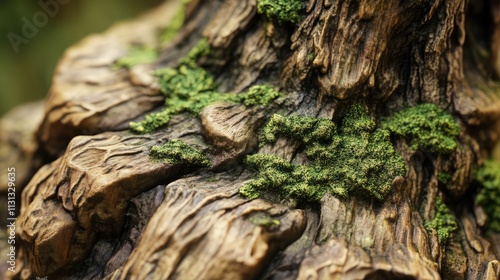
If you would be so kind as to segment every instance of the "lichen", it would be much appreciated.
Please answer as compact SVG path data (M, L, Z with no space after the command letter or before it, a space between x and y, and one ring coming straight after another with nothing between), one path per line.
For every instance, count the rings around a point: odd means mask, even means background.
M448 154L454 151L457 146L457 142L456 138L460 132L460 126L454 120L450 114L440 109L435 104L422 104L401 111L396 113L382 122L382 127L394 134L406 138L411 148L415 150L420 149L427 149L434 153L443 154Z
M206 155L205 155L200 151L192 147L180 140L172 140L160 146L153 146L150 150L149 154L152 159L156 161L165 162L172 164L177 164L186 166L191 167L210 167L210 162Z
M440 244L446 244L449 237L450 233L458 229L458 227L454 217L451 213L447 206L442 201L438 196L435 203L435 215L432 221L426 221L424 225L427 231L436 231Z
M208 55L210 50L207 40L203 39L184 57L179 60L179 65L174 68L165 68L157 70L156 72L162 92L165 97L165 106L162 111L153 113L146 116L144 120L130 123L130 128L133 132L142 134L151 132L167 124L173 115L185 112L191 113L196 116L208 105L220 101L239 103L243 103L247 106L266 105L279 96L279 93L272 88L266 85L259 85L251 87L249 90L238 95L227 93L222 93L217 91L214 79L205 69L198 67L196 63L200 57Z
M304 8L304 0L257 0L257 9L259 14L263 14L272 20L276 21L281 24L286 22L295 24L299 23L302 19L302 11Z
M131 46L128 50L127 54L123 57L117 60L115 64L118 67L125 68L129 69L136 65L141 64L146 64L151 63L156 60L158 56L158 52L153 48L149 46Z
M488 229L496 232L500 232L500 162L491 160L485 162L484 166L479 169L475 172L475 181L481 185L481 189L475 199L475 204L482 206L489 219L488 225Z
M182 0L175 15L167 27L165 27L165 28L160 35L160 41L162 45L164 45L172 40L178 32L184 23L185 19L186 5L192 0Z
M282 137L297 141L304 149L306 155L310 162L302 165L293 164L275 155L259 154L248 156L245 162L252 169L257 171L256 178L240 188L240 193L249 198L258 198L264 191L274 193L281 197L290 198L296 201L312 202L320 200L326 192L343 197L354 194L366 197L371 197L381 200L390 192L392 180L397 176L403 176L407 170L400 155L396 152L391 144L388 131L381 129L375 129L375 122L369 118L361 105L356 104L349 110L339 129L331 120L308 117L273 115L268 123L264 128L261 136L262 142L271 143Z

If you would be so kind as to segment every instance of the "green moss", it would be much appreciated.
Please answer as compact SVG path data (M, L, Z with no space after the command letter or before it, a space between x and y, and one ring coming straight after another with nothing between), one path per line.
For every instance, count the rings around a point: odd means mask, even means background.
M266 106L275 99L280 96L279 92L278 92L273 88L267 85L257 85L252 87L246 92L240 95L242 101L244 105L248 107L252 106L261 105Z
M128 50L127 55L123 57L116 61L116 66L130 69L134 66L140 64L146 64L154 62L158 56L158 52L154 48L147 46L131 46Z
M250 199L258 198L264 190L276 193L282 197L288 197L298 201L317 201L321 199L327 190L322 184L320 170L316 170L315 166L303 165L295 165L288 162L282 158L273 155L261 154L257 154L246 157L245 163L251 168L259 172L256 179L246 184L239 190L241 194Z
M172 164L176 164L183 165L191 167L210 167L210 161L203 153L180 140L172 140L161 146L153 146L150 151L150 157L155 160L165 162Z
M180 65L185 65L189 67L193 68L197 67L197 62L201 57L206 56L210 54L210 46L207 39L203 38L191 49L187 55L179 60Z
M296 165L274 155L256 154L247 157L246 164L252 169L258 171L256 178L242 187L240 193L249 198L258 198L263 191L273 192L280 196L308 202L320 200L327 191L335 195L345 197L351 194L375 198L381 200L387 195L390 190L392 181L396 176L404 176L406 168L401 156L396 152L391 144L388 131L380 129L375 129L375 124L364 111L362 105L354 105L343 120L339 130L331 120L295 116L285 117L278 115L273 115L264 129L261 137L264 142L271 143L276 141L280 136L297 141L303 146L310 163L303 165Z
M406 138L411 148L415 150L420 149L428 149L432 152L437 153L448 154L454 151L457 147L456 138L460 132L460 126L455 122L450 114L440 109L435 104L422 104L411 108L406 109L396 113L392 116L382 122L382 127L388 130L392 133Z
M164 45L172 40L178 32L184 23L185 20L186 6L191 0L182 0L174 17L171 21L169 25L164 29L160 35L160 41L162 45Z
M446 205L442 201L439 197L437 197L435 207L435 215L433 221L425 221L425 228L429 231L435 230L437 233L438 239L441 244L445 244L447 241L450 233L458 229L458 227L454 217Z
M171 115L172 117L172 112L167 109L162 110L164 111L149 114L145 116L145 119L139 122L130 122L129 126L131 131L140 134L148 133L153 131L163 126L170 121Z
M237 95L226 93L221 93L217 91L214 79L206 70L196 65L196 61L201 57L209 54L209 46L207 40L201 40L188 54L187 56L179 60L179 65L175 68L164 68L157 71L156 72L162 92L165 97L165 108L160 112L154 113L147 115L143 121L130 123L130 128L133 132L142 134L151 132L167 124L173 115L185 112L197 115L209 104L220 101L233 102L239 102L243 103L247 106L259 105L266 105L280 95L271 87L263 85L253 86L246 92Z
M263 14L272 20L276 21L281 24L285 23L285 22L297 24L303 19L301 14L304 7L304 1L300 0L258 0L257 5L258 13Z
M202 55L206 55L209 51L208 43L202 39L189 53L185 58L179 60L179 65L175 68L167 68L161 69L156 72L162 92L165 97L165 108L160 112L154 113L147 115L143 121L130 123L130 128L133 132L142 134L151 132L167 124L173 115L185 112L189 112L196 115L208 104L220 100L231 100L234 96L220 93L216 91L215 84L212 76L204 69L196 66L196 62Z
M475 181L483 185L475 199L475 203L482 206L489 218L488 229L496 232L500 232L500 162L491 160L485 162L484 166L475 172Z
M264 128L261 137L264 143L271 143L276 141L280 137L293 138L291 139L299 140L305 144L313 142L318 142L329 141L336 133L336 126L331 120L310 117L294 116L285 117L280 115L275 114L270 119L269 123Z

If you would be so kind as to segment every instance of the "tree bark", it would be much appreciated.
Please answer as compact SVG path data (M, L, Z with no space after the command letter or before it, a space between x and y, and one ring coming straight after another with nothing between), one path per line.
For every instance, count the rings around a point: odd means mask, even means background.
M4 272L7 279L27 279L46 276L53 279L500 279L500 233L486 234L484 216L474 202L473 171L491 155L500 131L500 96L496 91L500 46L500 5L498 1L422 0L406 1L342 0L308 1L299 24L280 24L257 13L257 0L192 0L185 10L185 23L173 40L162 48L156 62L127 69L117 69L113 62L125 55L129 44L159 45L158 34L181 4L171 0L138 19L115 26L103 34L89 37L67 51L58 66L45 107L45 113L33 139L28 140L36 148L28 151L19 179L24 185L17 227L17 273ZM275 144L258 145L258 132L273 111L286 115L303 115L338 120L352 103L365 103L374 119L379 120L405 107L432 102L451 114L461 127L457 149L449 157L412 149L404 139L392 139L407 168L405 178L395 178L390 194L382 202L356 197L340 198L327 193L320 202L300 206L263 199L248 200L238 194L238 189L252 178L252 172L244 167L244 156L251 153L272 153L294 162L304 161L304 155L295 143L280 138ZM175 115L166 127L150 134L136 135L127 130L129 122L139 120L163 103L160 87L151 74L152 70L176 64L202 38L207 38L211 53L201 58L199 65L214 74L220 92L239 93L253 85L267 83L287 93L267 109L220 103L207 106L198 118L186 113ZM148 155L150 148L171 139L181 139L209 155L211 168L197 168L151 161ZM458 228L445 243L440 243L436 231L426 231L424 223L434 218L436 199L443 199L457 221ZM451 183L439 184L438 176L443 170L452 174ZM22 149L13 145L14 152Z

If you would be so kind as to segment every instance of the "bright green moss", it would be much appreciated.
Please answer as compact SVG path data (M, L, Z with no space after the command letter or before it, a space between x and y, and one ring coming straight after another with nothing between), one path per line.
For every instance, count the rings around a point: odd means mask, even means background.
M415 150L420 149L427 149L435 153L448 154L454 151L457 147L456 138L460 132L460 126L455 122L450 114L440 109L435 104L423 104L410 108L406 109L396 113L392 116L382 122L382 127L388 130L392 133L406 138L411 148Z
M218 92L213 77L204 69L196 65L196 61L201 57L209 54L209 46L207 40L201 40L184 58L180 59L179 64L176 68L164 68L157 71L156 72L162 92L165 97L165 108L160 112L154 113L147 115L143 121L130 123L130 128L133 132L142 134L151 132L167 124L173 115L186 112L197 115L209 104L220 101L233 102L239 102L243 103L247 106L259 105L267 105L273 100L279 96L278 92L268 86L262 85L253 86L246 92L237 95Z
M164 111L148 114L150 115L146 115L144 120L139 122L130 122L129 126L132 131L139 134L149 133L161 127L170 121L171 115L172 117L172 112L167 109L162 110Z
M441 244L445 244L447 241L450 233L458 229L458 227L454 217L446 205L442 201L439 197L437 197L435 207L435 215L433 221L426 221L425 228L429 231L435 230L437 233L438 239Z
M185 65L181 65L176 69L170 68L161 70L157 72L159 79L162 92L165 97L165 108L160 112L147 115L143 121L130 123L130 127L133 132L140 133L149 133L167 124L172 116L179 113L188 112L195 115L199 114L204 107L209 104L218 101L234 101L237 99L235 95L227 94L223 94L216 91L212 76L202 68L198 67L192 68Z
M486 161L484 166L476 171L475 176L475 180L481 184L482 186L475 200L475 203L482 206L489 218L488 230L489 229L496 232L500 232L500 162L489 160L491 161Z
M390 190L392 181L396 176L403 176L407 170L401 157L394 149L390 141L389 132L385 130L375 129L375 124L366 114L361 105L354 105L343 120L342 125L337 131L335 124L330 120L296 116L286 117L274 115L263 130L262 141L269 143L274 142L280 137L285 137L301 143L311 163L304 165L295 165L277 156L260 154L248 156L246 160L247 165L258 172L255 180L248 183L240 189L240 193L249 198L258 198L263 191L267 191L299 201L311 202L320 200L327 191L335 195L345 197L350 194L371 197L381 200L387 195Z
M210 161L203 153L180 140L172 140L161 146L153 146L150 151L150 157L155 160L165 162L172 164L177 164L192 167L210 167Z
M134 66L140 64L146 64L154 62L158 56L158 52L154 48L147 46L131 46L128 51L127 55L123 57L116 61L116 66L130 69Z
M304 1L300 0L258 0L257 5L258 13L266 15L269 18L276 21L281 24L286 22L295 24L299 23L302 19L301 13L304 8Z
M262 105L266 106L280 95L275 89L267 85L258 85L252 87L246 92L240 95L242 99L243 104L248 107L249 106L253 106Z

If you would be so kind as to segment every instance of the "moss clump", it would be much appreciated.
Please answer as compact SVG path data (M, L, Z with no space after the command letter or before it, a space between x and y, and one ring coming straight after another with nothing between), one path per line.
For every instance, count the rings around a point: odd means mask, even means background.
M172 140L161 146L153 146L151 149L149 154L151 158L157 161L166 162L172 164L176 164L183 165L191 167L209 167L210 163L209 159L200 151L192 147L180 140Z
M178 32L184 23L185 20L186 6L192 0L182 0L174 17L168 26L164 29L160 35L160 41L162 45L164 45L172 40Z
M489 218L488 229L496 232L500 232L500 162L489 160L491 161L486 161L484 166L476 171L474 180L483 185L475 199L475 203L482 206Z
M185 112L197 115L208 105L218 101L235 102L239 102L243 103L247 106L262 105L266 105L274 99L280 94L270 87L265 85L252 86L248 91L237 95L218 92L213 77L204 69L196 65L196 61L201 57L209 54L209 46L207 40L201 40L184 58L180 59L179 64L176 68L167 68L161 69L156 72L162 92L165 97L165 107L162 111L147 115L143 121L130 123L130 128L133 132L142 134L151 132L167 124L173 115Z
M262 141L269 143L276 141L280 137L285 137L297 141L303 146L310 163L303 165L295 165L277 156L260 154L248 156L246 160L247 165L258 172L256 179L246 184L240 189L240 193L249 198L258 198L264 190L299 201L311 202L320 200L327 191L338 196L345 197L350 194L371 197L381 200L387 195L390 190L392 181L396 176L403 176L407 170L400 155L396 152L391 144L388 131L380 129L375 129L375 124L364 111L362 105L354 105L345 117L338 131L334 123L330 120L296 116L286 117L274 114L263 130Z
M447 241L450 233L458 229L458 227L454 217L451 213L447 206L442 201L439 197L437 197L435 207L435 215L433 221L426 221L424 227L429 231L435 230L437 233L438 239L441 244L445 244Z
M203 38L191 49L187 55L179 60L180 65L185 65L191 68L196 68L197 66L197 62L201 57L206 56L210 54L210 46L207 39Z
M304 1L300 0L258 0L257 5L258 13L266 15L269 18L276 21L281 24L286 22L295 24L299 23L302 19L301 13L304 7Z
M406 109L396 113L392 116L382 122L382 127L388 130L392 133L406 138L411 148L415 150L420 149L427 149L435 153L448 154L454 151L457 147L456 138L460 132L460 126L455 122L450 114L440 109L435 104L423 104L410 108Z
M116 66L129 69L136 65L141 64L146 64L154 62L158 56L158 52L154 48L147 46L131 46L128 50L127 55L123 57L116 61Z
M276 193L283 197L288 197L298 201L304 201L308 202L320 200L328 190L323 184L328 182L327 178L321 177L329 177L327 173L316 170L316 166L306 165L295 165L288 162L282 158L273 155L261 154L257 154L246 157L245 163L251 168L259 172L256 179L244 185L239 191L245 197L252 199L258 198L264 190ZM339 190L335 193L345 196L345 193L339 193L344 190Z
M271 118L268 124L264 128L261 136L264 143L270 143L275 142L280 137L292 138L293 139L298 140L305 144L308 144L312 142L322 142L331 140L334 135L336 135L336 126L331 120L310 117L294 116L285 117L280 115L275 114Z
M240 95L241 101L246 107L261 105L266 106L280 95L275 89L267 85L258 85L252 87L246 92Z

